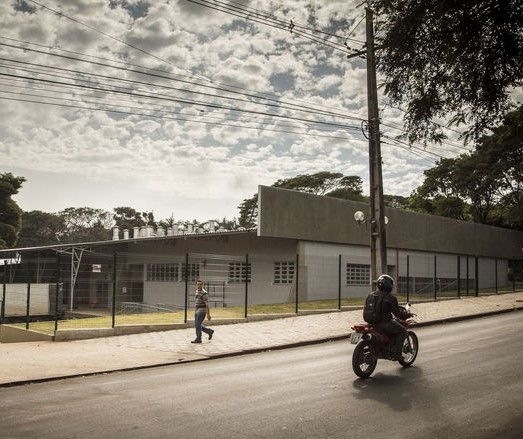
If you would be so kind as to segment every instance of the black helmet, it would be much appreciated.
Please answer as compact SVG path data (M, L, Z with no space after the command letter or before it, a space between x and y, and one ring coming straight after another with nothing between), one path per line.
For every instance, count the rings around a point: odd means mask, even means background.
M379 289L384 291L391 292L393 288L394 282L393 278L388 275L384 274L378 277L377 284Z

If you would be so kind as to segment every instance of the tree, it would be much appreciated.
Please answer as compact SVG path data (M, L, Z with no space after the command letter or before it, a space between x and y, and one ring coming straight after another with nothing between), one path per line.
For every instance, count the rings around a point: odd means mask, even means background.
M219 219L215 219L216 227L218 229L233 230L238 228L239 226L238 222L236 218L229 219L225 217L224 216L221 220Z
M369 0L377 16L376 22L377 68L384 76L385 92L393 104L405 105L405 126L410 142L422 140L439 141L444 137L441 129L431 122L437 118L449 119L450 126L470 125L465 137L476 141L487 130L499 123L509 107L511 88L521 86L523 79L523 3L519 0Z
M145 221L141 213L130 207L118 207L113 209L113 219L117 227L121 230L131 230L135 227L140 227L146 225Z
M89 242L109 240L111 236L110 230L112 226L113 222L110 212L105 211L101 209L97 209L86 207L77 208L69 207L58 213L58 214L63 221L65 226L65 230L62 236L60 236L60 241L67 243Z
M495 128L492 135L483 137L477 145L475 153L485 161L485 167L496 179L496 203L493 223L500 225L523 230L523 104L520 107L508 113L500 126Z
M329 192L335 189L346 186L353 183L350 177L345 177L340 173L335 173L324 171L313 174L305 174L290 178L277 180L272 186L275 187L285 188L320 195L325 195ZM353 177L357 179L358 177Z
M493 129L493 135L483 137L477 141L476 150L472 153L462 155L454 159L443 159L438 162L437 166L424 172L425 178L423 183L409 199L409 205L414 210L466 220L470 219L476 222L519 229L523 229L523 105L507 114L501 125Z
M176 222L173 215L169 216L171 217L159 221L158 225L163 228L166 229L174 227L174 226L176 223Z
M258 194L254 194L251 198L245 199L243 201L238 207L239 211L239 227L250 228L255 227L258 216Z
M491 175L485 173L484 167L476 156L465 154L455 159L441 159L435 167L424 172L425 179L422 185L416 189L410 200L410 207L414 210L447 217L463 220L471 219L475 222L485 223L493 203L494 181ZM463 200L469 200L469 205Z
M65 229L63 218L55 214L36 211L22 212L22 226L17 244L18 247L34 247L46 245L60 244L59 237L64 235Z
M16 177L11 173L2 173L0 176L0 249L7 248L14 246L17 240L19 232L21 228L21 219L22 211L18 205L11 197L17 194L23 183L26 181L24 177Z
M396 195L389 195L385 194L384 197L384 204L389 207L399 209L409 209L409 197L407 197Z
M340 173L334 173L326 171L322 171L314 174L305 174L290 178L277 180L271 187L285 188L314 194L358 201L366 200L362 193L362 181L360 177L356 176L345 176ZM255 227L258 215L258 197L256 193L250 198L244 199L239 207L240 213L238 222L241 227L251 228Z

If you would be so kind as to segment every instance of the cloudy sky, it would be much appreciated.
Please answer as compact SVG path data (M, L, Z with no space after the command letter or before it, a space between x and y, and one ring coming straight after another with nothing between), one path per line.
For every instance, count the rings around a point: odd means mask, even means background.
M9 172L28 179L15 199L23 210L57 212L68 207L91 207L112 211L114 207L129 206L139 211L153 211L157 220L174 216L175 220L238 217L237 205L257 191L258 184L270 185L281 178L327 170L362 177L368 194L368 145L360 127L367 116L365 59L347 57L350 48L361 49L365 38L364 11L360 0L228 0L0 0L0 173ZM464 151L453 142L434 148L409 147L394 140L401 125L401 112L386 105L386 99L380 96L384 189L384 193L407 195L423 181L423 170L432 167L439 156L452 157Z

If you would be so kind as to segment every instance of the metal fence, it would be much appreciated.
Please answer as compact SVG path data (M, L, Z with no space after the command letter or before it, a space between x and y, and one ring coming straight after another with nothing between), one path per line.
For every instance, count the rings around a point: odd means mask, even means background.
M32 254L17 260L6 261L0 269L2 284L0 323L14 324L33 330L52 334L59 330L98 328L114 328L118 326L183 324L192 320L194 282L201 277L207 290L214 319L241 319L262 314L295 314L300 312L343 309L349 306L361 306L369 288L370 267L348 255L297 255L279 258L273 256L250 254L243 255L189 254L165 256L124 253L105 254L71 249L68 253L52 254ZM472 295L476 296L522 290L521 261L462 256L416 254L412 255L399 255L389 271L398 280L395 291L401 301L437 300Z

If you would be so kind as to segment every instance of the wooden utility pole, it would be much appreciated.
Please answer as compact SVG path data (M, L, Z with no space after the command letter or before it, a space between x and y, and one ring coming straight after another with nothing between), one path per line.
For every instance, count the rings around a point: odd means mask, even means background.
M383 192L382 169L378 105L375 58L374 53L374 42L373 13L370 8L366 8L366 42L368 111L369 163L370 207L370 238L371 268L370 272L372 289L376 289L376 278L383 273L387 273L387 255L385 222Z

